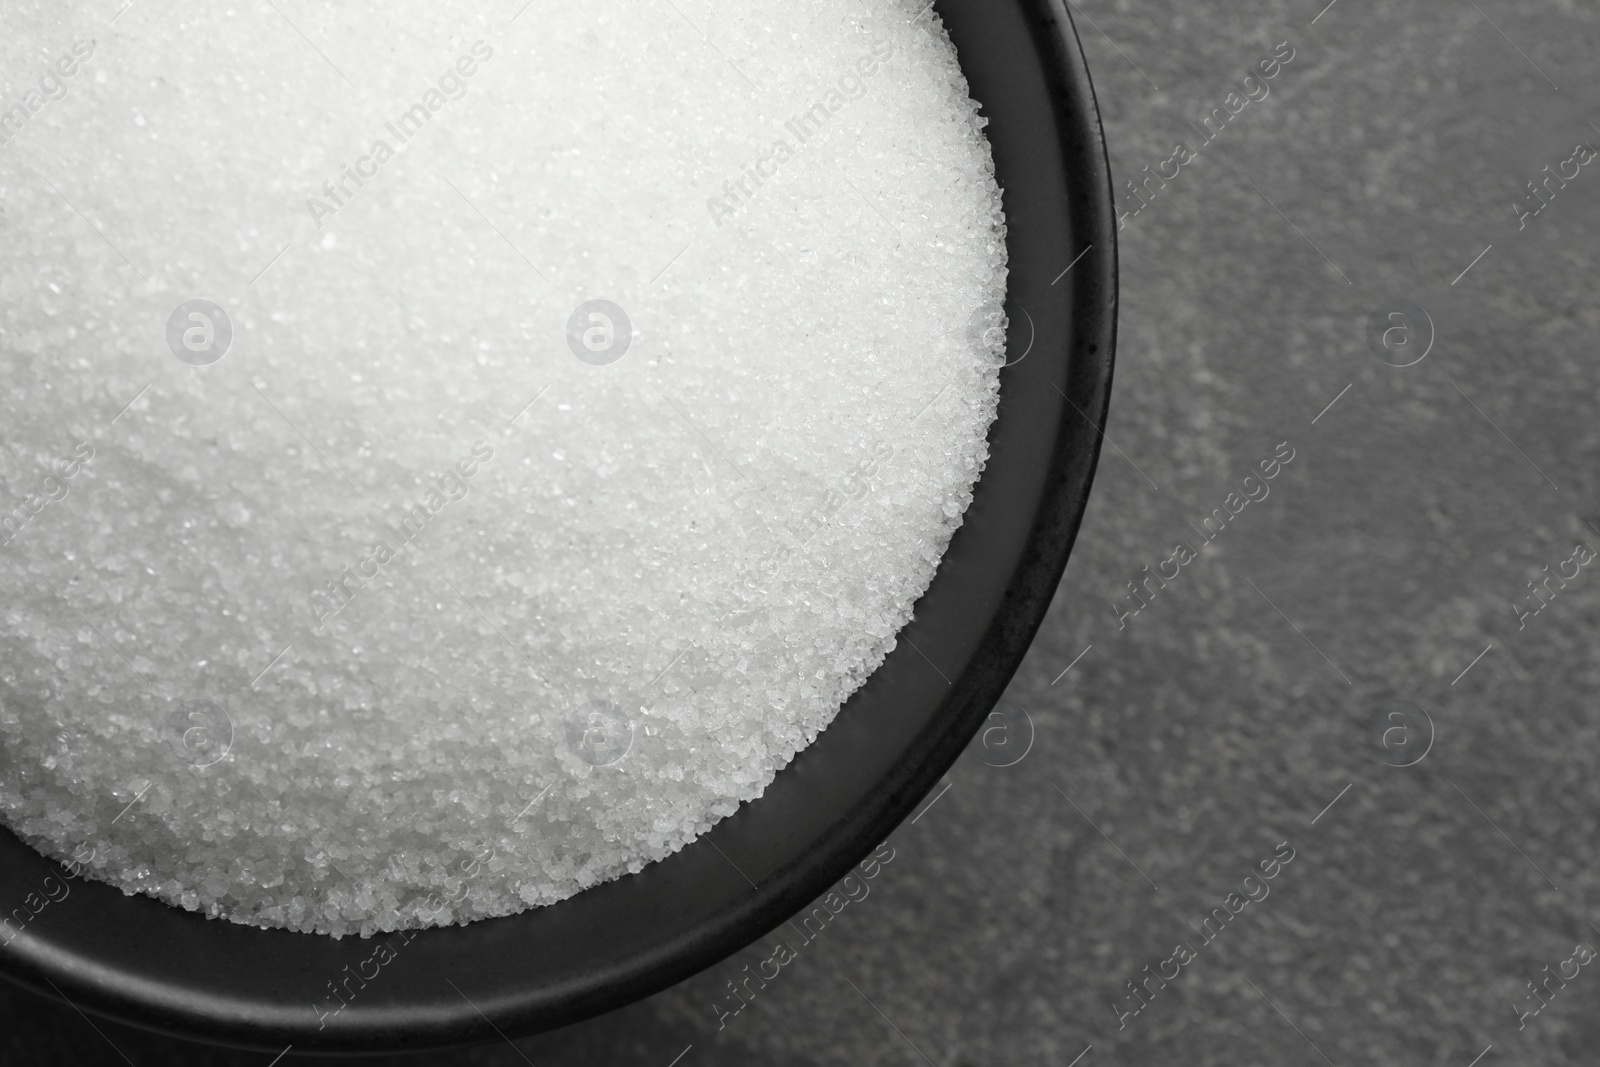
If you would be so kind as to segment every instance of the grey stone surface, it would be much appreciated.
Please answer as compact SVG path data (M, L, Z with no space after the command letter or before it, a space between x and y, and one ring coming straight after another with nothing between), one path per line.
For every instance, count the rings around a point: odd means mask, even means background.
M1595 87L1600 9L1568 0L1402 3L1380 0L1218 3L1091 2L1077 10L1120 180L1166 158L1278 43L1288 40L1296 57L1123 231L1122 334L1108 448L1076 552L1049 619L1009 692L1037 727L1032 751L1008 769L965 756L935 807L893 836L896 860L746 1011L718 1032L710 1001L754 951L641 1004L555 1035L393 1063L648 1065L720 1065L1339 1064L1455 1065L1539 1065L1600 1063L1600 967L1586 966L1521 1030L1514 1004L1532 1006L1525 984L1600 938L1596 760L1600 568L1589 566L1519 631L1524 584L1600 538L1596 258L1600 164L1588 165L1521 231L1511 203L1581 140L1600 146ZM265 1064L271 1056L202 1049L99 1022L9 988L0 989L0 1063ZM1111 604L1180 542L1202 547L1193 528L1284 441L1295 459L1123 629ZM1403 300L1425 308L1437 336L1425 360L1403 369L1382 362L1368 339L1371 316ZM1295 857L1208 945L1192 929L1284 841ZM1112 1003L1183 941L1196 957L1122 1030ZM1408 768L1426 737L1372 729L1393 699L1419 704L1436 728L1428 755Z

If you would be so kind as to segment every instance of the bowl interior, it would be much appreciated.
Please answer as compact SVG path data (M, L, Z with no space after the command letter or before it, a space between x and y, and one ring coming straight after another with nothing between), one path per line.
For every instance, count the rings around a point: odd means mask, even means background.
M1115 326L1115 232L1108 167L1089 78L1062 0L936 0L988 127L1005 201L1010 261L1008 357L989 461L964 522L895 650L813 744L786 767L762 796L668 859L549 907L457 927L343 940L213 921L97 882L62 881L60 867L0 830L0 917L49 891L50 901L0 948L0 972L29 987L136 1025L222 1043L277 1051L292 1042L299 1051L422 1048L497 1038L495 1030L514 1036L569 1024L663 989L752 942L822 893L887 836L955 760L1015 671L1056 590L1086 502L1108 399ZM329 982L376 971L345 1009L328 1018ZM389 946L381 967L372 962L380 942Z

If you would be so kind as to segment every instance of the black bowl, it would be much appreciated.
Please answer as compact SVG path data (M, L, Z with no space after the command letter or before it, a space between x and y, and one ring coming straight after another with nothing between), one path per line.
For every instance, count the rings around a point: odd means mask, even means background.
M1116 238L1108 164L1089 76L1063 0L935 0L985 115L1008 219L1010 364L1002 373L1001 409L990 435L991 457L964 520L898 646L819 738L780 773L765 794L668 859L548 907L396 939L397 954L341 1013L321 1024L328 983L358 969L386 938L326 937L217 922L98 882L74 881L66 898L48 904L0 949L0 972L37 991L154 1031L266 1050L369 1051L437 1047L532 1033L577 1022L664 989L755 941L825 891L904 819L959 755L1018 667L1059 583L1086 504L1109 398L1116 311ZM0 832L0 918L62 870L7 832Z

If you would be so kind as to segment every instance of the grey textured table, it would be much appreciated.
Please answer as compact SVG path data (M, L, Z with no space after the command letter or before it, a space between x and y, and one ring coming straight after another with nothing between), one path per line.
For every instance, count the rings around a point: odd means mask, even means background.
M1576 3L1336 1L1128 5L1098 0L1075 11L1098 86L1118 181L1174 170L1122 232L1122 336L1108 445L1079 545L1053 610L1008 696L1033 722L1033 745L1016 765L977 748L953 769L935 803L891 838L896 857L828 929L719 1030L714 1002L769 950L755 949L642 1004L558 1034L404 1062L583 1064L708 1065L1339 1064L1594 1064L1600 975L1574 947L1600 944L1600 868L1588 852L1600 803L1595 767L1600 574L1571 560L1580 542L1600 547L1596 254L1600 174L1573 146L1600 143L1595 87L1600 10ZM0 987L0 1063L266 1064L272 1056L202 1049L109 1024ZM1244 77L1286 41L1294 55L1248 104ZM1135 615L1127 583L1176 570ZM1527 582L1572 569L1537 616ZM1268 482L1244 480L1286 442L1294 457ZM1408 302L1414 309L1382 346L1370 324ZM1540 201L1524 183L1573 169ZM1227 522L1208 544L1201 532L1217 508ZM1292 849L1271 880L1244 880Z

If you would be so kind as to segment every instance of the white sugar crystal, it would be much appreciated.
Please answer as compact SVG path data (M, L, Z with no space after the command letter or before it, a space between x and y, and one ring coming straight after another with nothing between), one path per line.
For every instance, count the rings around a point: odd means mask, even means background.
M160 5L7 0L0 9L0 814L33 845L125 889L234 921L340 935L472 920L553 902L670 854L763 790L891 650L971 498L996 408L1006 270L1002 214L989 151L949 40L923 0L612 0L475 3Z

